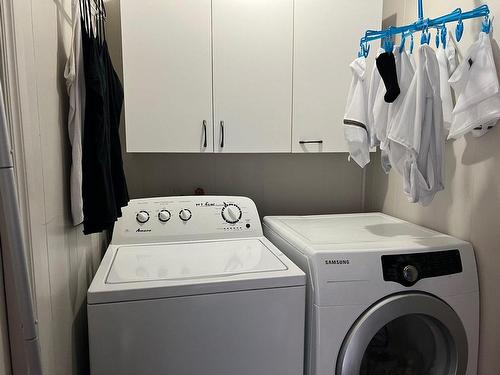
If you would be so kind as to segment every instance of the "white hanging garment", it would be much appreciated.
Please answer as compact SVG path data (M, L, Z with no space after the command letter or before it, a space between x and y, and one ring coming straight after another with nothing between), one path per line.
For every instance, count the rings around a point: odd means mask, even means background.
M392 112L395 113L390 120L388 128L388 134L390 134L392 128L398 123L404 121L404 114L402 110L405 99L414 77L415 73L415 62L413 56L404 51L401 55L400 62L401 60L400 67L399 84L401 92L400 95L393 104ZM400 164L406 154L406 149L398 143L394 142L388 138L387 145L388 143L388 155L391 166L396 168L398 172L402 173L402 168Z
M375 123L381 121L386 122L388 106L384 106L380 107L380 104L386 103L382 100L383 103L377 103L377 112L375 109L375 102L381 100L378 98L383 98L384 92L384 85L375 63L373 64L372 73L369 88L367 112L368 110L368 118L370 133L370 145L372 148L377 147L380 143L376 133L376 127ZM377 52L377 57L385 51L381 48ZM383 109L383 113L379 112L381 107Z
M85 83L82 46L81 19L79 1L73 2L73 27L72 44L68 60L66 64L64 75L66 80L67 91L69 96L68 130L72 151L72 160L70 180L70 185L71 207L73 222L75 226L83 222L82 174L82 148L85 100Z
M421 45L418 50L419 64L401 108L399 120L394 122L389 135L390 140L399 144L405 149L404 158L400 161L404 182L404 191L410 202L425 205L429 204L437 192L443 189L443 154L444 144L442 106L440 97L439 76L439 66L435 53L429 45Z
M370 150L369 132L368 128L369 122L367 109L368 91L366 79L366 59L362 57L353 61L350 65L353 76L347 100L346 111L344 118L344 126L343 124L345 138L347 142L350 155L349 157L355 161L359 166L363 168L369 163L370 159L369 148Z
M452 76L449 81L457 96L457 102L453 113L453 117L448 138L458 138L470 132L475 136L483 135L495 126L500 117L500 101L499 82L492 50L490 36L481 31L479 38L469 49L464 59Z
M446 43L445 54L448 61L448 67L449 75L451 76L455 71L457 67L457 56L456 51L455 42L450 33L448 33L447 44Z
M379 83L378 88L374 96L372 109L373 113L373 124L372 128L374 133L374 145L379 145L381 152L381 166L385 173L389 173L391 169L388 140L387 137L389 124L396 112L394 111L395 103L401 100L401 93L393 103L386 103L385 98L386 88L384 83L380 78ZM401 64L401 55L399 52L399 47L395 46L393 50L395 61L397 77L399 82ZM374 69L377 70L376 74L381 77L375 65ZM380 49L378 55L386 51Z
M450 76L448 64L449 64L445 49L439 47L436 54L439 66L440 86L440 94L442 102L443 108L443 120L445 129L449 130L452 122L453 102L451 88L449 81Z

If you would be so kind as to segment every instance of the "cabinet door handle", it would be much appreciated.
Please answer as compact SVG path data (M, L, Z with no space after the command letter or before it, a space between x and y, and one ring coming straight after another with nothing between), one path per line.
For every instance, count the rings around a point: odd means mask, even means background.
M203 147L206 148L207 146L207 122L205 119L203 122L204 138Z
M224 132L225 134L224 125L224 121L220 121L221 133L221 138L220 147L223 148L224 148L224 140L225 136Z
M322 144L323 142L323 140L311 140L307 141L299 141L299 144Z

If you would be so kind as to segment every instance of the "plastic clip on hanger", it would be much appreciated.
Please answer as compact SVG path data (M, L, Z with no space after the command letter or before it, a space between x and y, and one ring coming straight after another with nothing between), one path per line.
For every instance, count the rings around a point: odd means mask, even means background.
M463 35L464 27L462 18L460 16L460 18L456 27L455 34L457 43L458 41L459 43ZM461 9L460 12L461 14Z
M403 53L405 49L406 40L406 36L404 32L401 35L401 42L399 48L399 53Z
M447 33L448 33L447 29L445 25L443 25L441 29L441 33L440 34L441 38L441 42L443 46L443 49L446 49L447 43Z
M491 29L491 19L488 17L490 16L485 16L485 17L482 22L482 32L489 34Z
M358 54L358 57L362 57L367 58L369 54L370 50L370 44L361 42L360 45L360 50Z
M436 48L439 48L440 42L440 37L441 39L440 34L441 32L439 28L438 28L436 32L435 40Z
M394 46L394 44L391 32L391 27L390 27L386 36L384 39L383 45L383 49L388 53L392 53Z
M414 36L412 31L411 33L410 48L410 54L413 54L414 46Z
M431 35L429 31L428 20L428 19L424 21L424 27L421 34L421 39L420 41L421 45L427 44L428 45L430 43Z

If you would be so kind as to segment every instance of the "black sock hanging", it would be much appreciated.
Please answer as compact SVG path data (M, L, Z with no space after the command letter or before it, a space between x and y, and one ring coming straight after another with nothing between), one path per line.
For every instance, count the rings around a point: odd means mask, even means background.
M386 93L384 98L387 103L393 103L400 94L400 88L398 82L396 66L394 54L391 52L384 52L377 57L376 62L377 68L382 78L386 88Z

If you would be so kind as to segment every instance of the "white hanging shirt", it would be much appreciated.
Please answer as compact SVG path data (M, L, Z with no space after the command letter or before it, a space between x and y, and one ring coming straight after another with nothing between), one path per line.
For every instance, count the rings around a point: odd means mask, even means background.
M70 180L70 185L71 207L73 222L75 226L83 222L82 174L82 148L83 130L85 106L85 83L83 59L81 27L81 21L79 1L73 3L73 27L72 44L68 60L65 69L64 75L66 80L67 90L69 97L68 131L72 149L72 160Z
M359 166L363 168L369 163L370 159L369 148L370 150L369 132L368 127L369 125L367 107L368 93L366 78L366 59L362 57L353 61L350 65L353 76L347 100L346 111L344 118L344 135L347 142L350 156Z
M499 82L493 55L490 37L487 33L481 32L479 38L469 49L463 61L457 68L449 81L457 96L457 102L453 114L452 122L448 138L458 138L470 132L475 136L481 136L495 126L500 117L500 103Z
M400 73L399 77L400 95L392 105L393 106L392 111L393 114L390 120L387 132L390 134L392 128L402 121L405 121L402 109L405 99L414 77L416 65L413 56L404 51L400 55ZM400 163L406 154L406 149L398 143L393 141L388 137L387 143L388 145L388 154L389 162L392 167L395 167L398 172L402 173L402 169Z
M439 76L439 66L435 53L429 45L421 45L418 50L419 63L417 69L400 110L400 116L399 121L395 121L389 135L390 140L399 144L405 149L405 155L401 162L404 181L404 191L410 202L426 205L430 203L437 192L443 189L443 155L444 143L443 128L442 105L440 97Z

